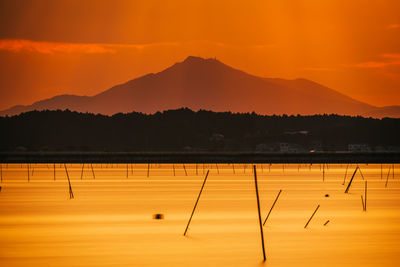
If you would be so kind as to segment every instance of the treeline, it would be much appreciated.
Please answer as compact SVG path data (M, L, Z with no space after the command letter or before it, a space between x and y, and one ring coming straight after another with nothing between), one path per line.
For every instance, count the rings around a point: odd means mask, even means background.
M396 146L400 146L400 119L378 119L333 115L295 116L263 116L252 113L245 113L215 112L202 110L195 112L187 108L159 112L149 115L140 113L118 114L111 116L107 116L67 111L33 111L10 117L0 117L0 151L26 150L31 151L181 151L185 150L202 151L252 151L260 148L265 143L270 150L280 143L296 144L308 150L317 148L326 151L338 151L347 150L348 144L368 144L371 148Z

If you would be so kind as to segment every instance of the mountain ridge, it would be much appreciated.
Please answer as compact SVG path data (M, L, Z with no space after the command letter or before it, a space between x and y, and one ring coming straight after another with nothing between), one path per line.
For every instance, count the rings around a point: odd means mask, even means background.
M13 115L32 110L42 110L67 109L75 111L111 115L117 113L126 113L134 111L146 113L153 113L159 111L187 107L194 110L205 109L217 111L248 112L255 112L261 114L301 114L305 115L320 114L362 115L376 117L400 117L400 106L377 107L356 100L339 92L312 81L302 78L290 80L278 78L267 78L259 77L229 66L214 58L204 58L189 56L184 61L176 63L160 72L147 74L118 85L93 96L60 95L47 99L41 100L26 106L15 106L0 112L0 116Z

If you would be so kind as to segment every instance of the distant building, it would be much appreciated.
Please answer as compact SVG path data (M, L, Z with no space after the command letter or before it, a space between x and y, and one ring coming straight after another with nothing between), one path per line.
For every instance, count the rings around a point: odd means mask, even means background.
M296 134L304 135L308 135L309 133L310 132L305 130L301 130L299 131L285 131L284 134L289 135L298 135Z
M262 144L257 144L255 148L256 151L271 152L276 152L278 149L276 145L275 144L271 144L261 143Z
M305 149L300 145L292 143L279 143L279 151L282 153L298 153L305 152Z
M367 144L348 144L348 151L353 152L371 152L371 149L369 145Z

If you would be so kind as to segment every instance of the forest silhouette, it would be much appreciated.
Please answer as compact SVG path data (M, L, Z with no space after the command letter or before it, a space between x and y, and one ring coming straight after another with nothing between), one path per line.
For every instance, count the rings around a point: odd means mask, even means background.
M387 118L379 119L335 115L291 116L267 116L249 113L214 112L205 110L193 111L187 108L182 108L151 114L136 113L118 114L110 116L64 111L33 111L10 117L0 117L0 151L7 151L170 151L251 151L267 149L271 152L279 152L279 143L293 144L307 151L313 150L332 151L346 151L349 144L366 144L372 149L389 149L400 146L400 119Z

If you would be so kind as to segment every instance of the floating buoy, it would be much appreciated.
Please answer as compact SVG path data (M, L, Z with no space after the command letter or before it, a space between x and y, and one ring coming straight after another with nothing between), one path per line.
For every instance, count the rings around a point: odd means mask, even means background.
M153 214L153 219L159 220L164 219L164 214L156 213L157 214Z

